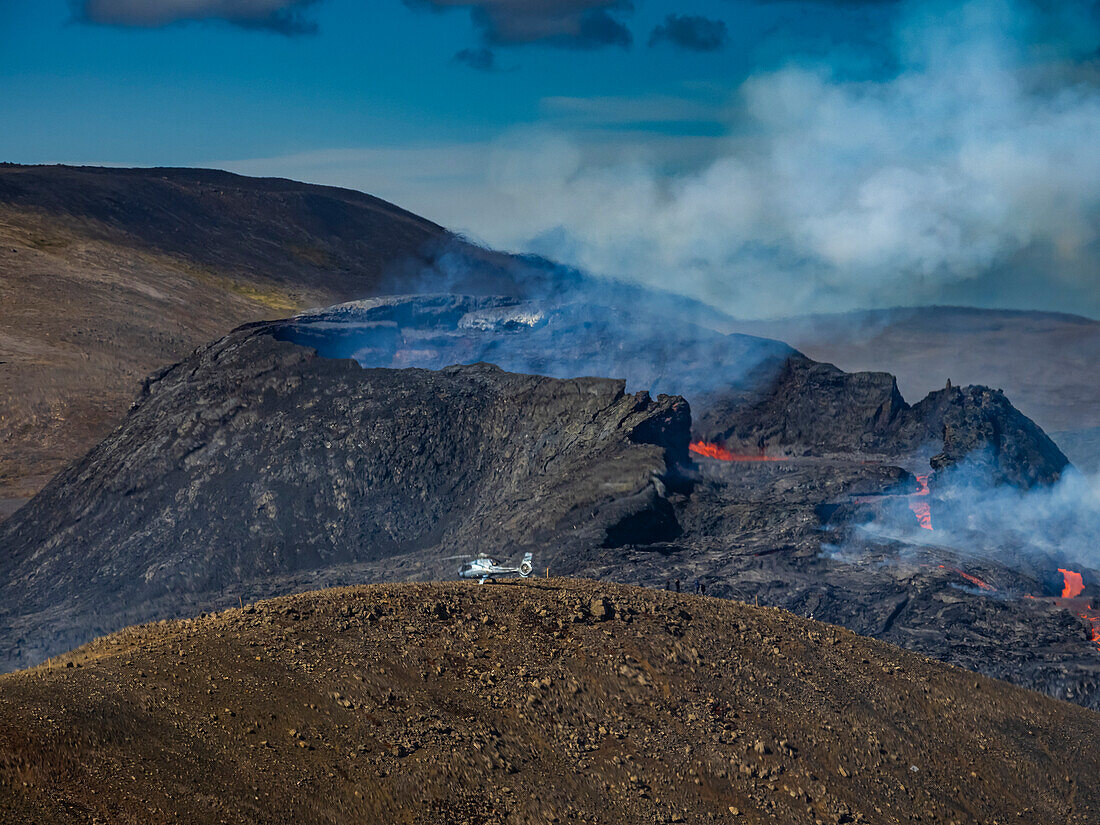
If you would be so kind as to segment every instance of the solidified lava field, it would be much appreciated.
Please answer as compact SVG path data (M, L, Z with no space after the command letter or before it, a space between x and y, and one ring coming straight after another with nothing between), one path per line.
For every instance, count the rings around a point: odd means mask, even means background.
M994 389L949 387L909 406L886 374L846 374L772 343L667 324L660 333L665 355L682 354L680 367L655 361L640 337L610 348L596 346L610 330L653 328L605 309L569 306L540 314L512 299L435 296L364 301L281 322L246 326L149 378L124 424L0 527L0 660L7 669L32 665L127 624L178 618L286 593L365 582L439 580L455 576L458 557L484 553L506 560L533 551L538 571L655 587L705 588L708 594L780 607L1090 707L1100 704L1100 652L1094 639L1097 574L1073 561L1072 545L1100 535L1087 510L1066 512L1072 469L1050 439ZM626 379L531 376L482 363L446 367L459 355L517 363L552 344L560 355L584 353L582 364ZM1000 531L1005 494L1017 511L1052 500L1061 507L1017 533ZM642 379L673 383L691 398L634 391ZM1082 576L1082 589L1070 601L1062 598L1064 568ZM720 354L743 359L726 375L713 367ZM629 372L656 363L659 373Z

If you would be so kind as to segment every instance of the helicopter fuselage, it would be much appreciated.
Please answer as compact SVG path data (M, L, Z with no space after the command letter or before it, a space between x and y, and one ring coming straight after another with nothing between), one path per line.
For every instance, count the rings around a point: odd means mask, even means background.
M506 566L489 557L479 557L462 565L458 574L460 578L479 579L479 583L501 577L511 576L528 577L532 571L532 554L527 552L519 566Z

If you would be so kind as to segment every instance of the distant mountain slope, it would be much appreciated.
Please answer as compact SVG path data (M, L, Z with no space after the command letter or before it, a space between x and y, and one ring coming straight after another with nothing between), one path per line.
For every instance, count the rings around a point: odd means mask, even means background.
M1095 475L1100 474L1100 427L1051 433L1050 436L1077 467L1088 474Z
M377 289L389 265L403 256L421 253L428 242L445 236L444 228L372 196L350 190L304 184L280 179L248 178L221 171L197 169L110 169L90 167L0 167L0 203L9 210L48 216L86 237L190 262L193 266L284 287L297 296L316 291L325 296L359 297ZM38 244L51 244L48 236Z
M0 170L0 426L0 519L10 513L67 463L83 454L120 420L145 375L188 354L195 347L249 321L284 316L292 310L385 292L396 283L406 292L421 272L445 257L450 278L472 269L498 291L512 283L514 259L468 246L435 224L360 192L273 179L248 178L212 170L2 166Z
M449 584L354 587L261 602L192 620L134 628L97 641L46 667L0 677L0 808L12 822L407 823L454 825L567 822L608 823L1056 823L1090 825L1100 819L1100 715L774 609L598 582L535 578L501 585Z

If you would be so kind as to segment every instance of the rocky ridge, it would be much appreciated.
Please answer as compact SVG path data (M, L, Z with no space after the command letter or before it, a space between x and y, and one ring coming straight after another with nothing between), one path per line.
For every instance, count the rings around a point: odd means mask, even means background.
M459 825L518 823L919 823L981 825L1024 821L1087 825L1100 817L1099 755L1085 744L1100 736L1100 715L958 670L848 632L775 610L720 600L588 582L540 579L506 585L445 584L355 587L260 602L187 621L138 627L104 638L37 669L0 677L0 806L13 821L92 823L98 821L402 822Z
M721 334L705 325L661 314L659 304L600 305L598 292L584 304L564 296L554 300L526 300L509 296L427 295L392 296L352 302L305 313L273 326L276 337L313 348L326 357L352 358L365 367L419 367L438 369L448 364L487 360L509 370L556 376L600 375L625 379L632 388L683 395L692 404L694 437L722 443L735 452L800 456L863 455L913 463L934 458L931 467L941 470L967 459L978 461L990 482L1026 487L1055 483L1069 461L1039 427L1015 409L1003 393L983 387L945 388L910 406L900 394L894 377L886 373L847 373L830 364L817 363L780 342L741 334Z

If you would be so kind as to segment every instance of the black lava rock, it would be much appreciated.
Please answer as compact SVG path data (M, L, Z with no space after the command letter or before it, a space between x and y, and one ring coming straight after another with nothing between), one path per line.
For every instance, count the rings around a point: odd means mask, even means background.
M485 364L429 370L363 369L352 361L322 358L306 348L277 340L261 325L239 330L146 382L142 395L117 431L49 484L33 501L0 527L0 601L16 618L45 611L30 627L20 653L10 647L0 653L2 664L25 663L87 638L84 623L104 629L179 611L256 580L286 590L286 576L300 576L299 586L319 571L416 556L422 576L439 576L458 567L443 556L487 552L511 556L528 549L601 547L679 534L664 482L686 458L691 414L682 398L625 393L623 381L592 378L564 380L513 374ZM405 566L399 577L417 577ZM11 645L11 628L0 636Z

